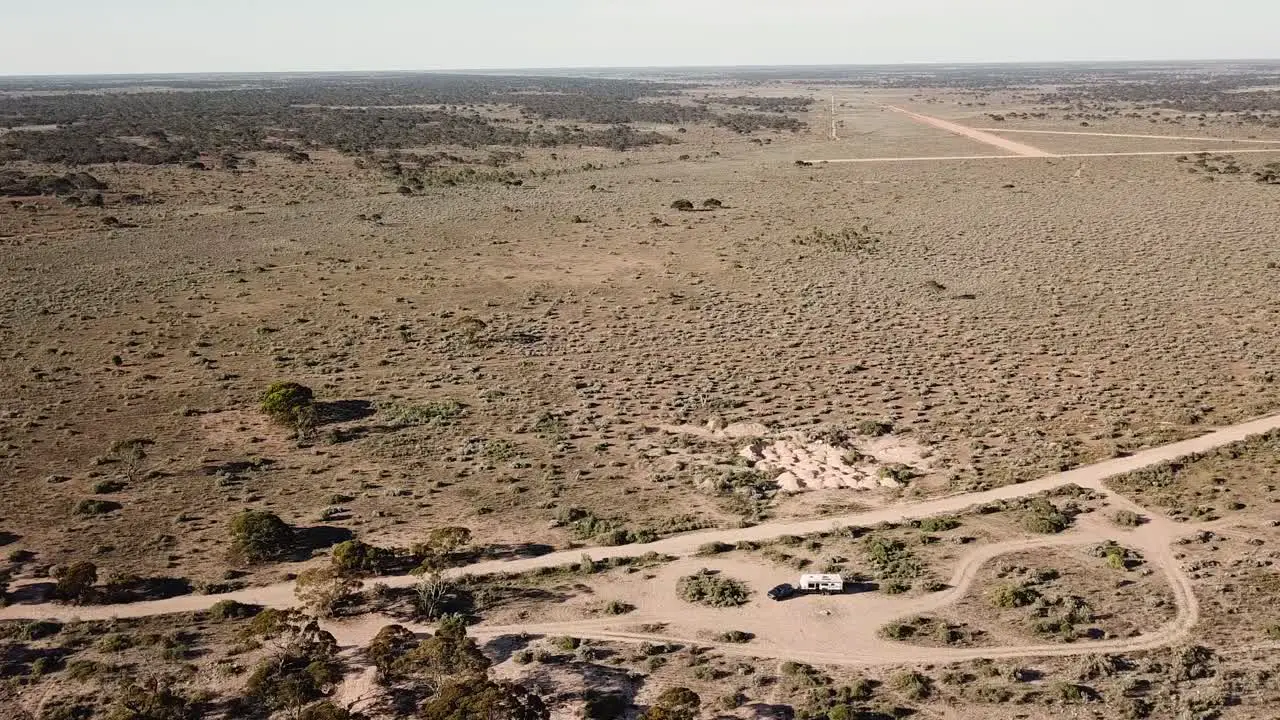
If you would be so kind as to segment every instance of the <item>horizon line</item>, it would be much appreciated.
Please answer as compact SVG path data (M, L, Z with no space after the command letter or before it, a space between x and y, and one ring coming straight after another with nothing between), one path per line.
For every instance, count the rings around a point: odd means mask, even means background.
M410 74L484 74L562 72L737 70L847 68L963 67L1042 66L1096 65L1100 66L1169 64L1188 65L1211 63L1280 63L1280 57L1267 58L1243 57L1219 57L1215 58L1175 59L1162 58L1138 59L944 61L937 60L919 61L844 63L726 64L628 65L531 66L515 67L471 67L396 69L349 69L215 70L125 72L58 72L14 74L0 73L0 81L16 79L95 78L141 78L199 76L336 75L374 74L381 75Z

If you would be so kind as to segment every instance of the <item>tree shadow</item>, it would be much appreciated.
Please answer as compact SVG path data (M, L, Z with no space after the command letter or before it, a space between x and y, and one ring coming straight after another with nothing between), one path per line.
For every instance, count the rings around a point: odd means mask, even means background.
M449 556L448 561L450 565L465 565L485 560L514 560L538 557L555 551L554 546L538 543L516 543L512 544L493 544L471 548L456 552Z
M363 400L337 400L339 401L319 402L314 404L316 415L316 426L362 420L372 416L376 411L371 401Z
M6 601L10 604L42 604L52 600L56 583L51 581L26 584L12 589L6 594Z
M500 664L508 660L516 653L528 647L534 638L530 635L519 634L497 636L491 639L482 646L483 652L496 664Z
M220 463L203 465L201 471L204 475L211 476L219 475L230 476L240 476L247 472L267 469L276 462L266 458L250 460L239 460Z
M33 648L23 643L6 643L0 651L0 678L10 678L26 676L33 676L48 672L52 669L60 669L65 663L66 658L72 654L70 650L61 647L47 648ZM37 673L34 665L41 659L46 667L41 673Z
M103 601L109 603L129 603L150 600L165 599L189 594L194 591L191 583L187 578L164 577L135 577L117 579L103 589Z
M352 539L354 535L350 529L330 526L312 526L314 527L295 528L294 533L294 538L296 549L295 555L298 560L308 559L315 550L327 549L339 543Z
M552 705L582 697L589 706L596 706L597 712L587 712L587 717L623 717L627 710L634 707L634 700L645 682L643 676L637 676L626 668L614 667L591 662L570 662L555 667L573 669L582 679L582 685L589 689L581 693L559 690L563 685L562 680L554 675L550 668L535 670L527 679L548 699L548 704Z
M793 720L795 716L795 712L793 707L785 704L751 703L743 706L742 709L746 710L749 718L754 718L758 720Z
M11 544L15 542L21 538L21 536L12 532L6 531L0 531L0 546L3 546Z

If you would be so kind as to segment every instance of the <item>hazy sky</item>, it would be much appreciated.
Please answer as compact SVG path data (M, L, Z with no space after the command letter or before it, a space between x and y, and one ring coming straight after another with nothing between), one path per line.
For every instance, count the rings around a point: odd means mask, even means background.
M1249 58L1280 57L1280 0L755 0L56 0L0 0L0 74L320 70L391 70L477 68L619 66Z

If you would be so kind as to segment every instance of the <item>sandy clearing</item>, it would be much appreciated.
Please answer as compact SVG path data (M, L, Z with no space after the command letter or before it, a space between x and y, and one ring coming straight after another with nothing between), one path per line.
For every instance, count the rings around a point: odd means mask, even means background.
M957 560L945 591L911 598L871 593L825 596L800 596L781 603L767 600L759 589L791 578L791 571L747 557L696 557L682 559L649 573L599 576L593 579L595 597L623 600L640 609L623 617L585 617L580 619L512 624L477 624L468 632L483 641L506 636L542 637L563 636L614 642L678 643L714 649L727 656L784 659L830 665L860 666L930 662L953 662L978 658L1065 656L1155 649L1183 641L1199 619L1199 610L1189 581L1168 546L1199 525L1181 525L1160 517L1135 530L1119 529L1100 517L1081 517L1076 528L1060 535L1013 540L974 549ZM1096 544L1113 539L1143 551L1150 566L1160 568L1173 591L1176 613L1170 622L1142 636L1065 644L959 648L925 647L881 638L879 629L894 620L941 611L970 593L983 565L1012 553ZM678 577L706 567L744 581L758 590L745 607L728 609L693 606L677 598L674 589ZM431 632L428 625L401 622L386 616L373 614L324 624L344 648L363 645L385 625L398 622L417 634ZM713 637L727 629L747 631L755 636L750 644L722 643ZM645 625L662 625L661 631L640 630Z
M1236 143L1271 144L1280 144L1280 139L1251 139L1219 138L1196 136L1167 136L1163 135L1093 132L1022 129L996 128L980 128L982 132L1082 136L1114 137L1119 138L1150 139L1200 141Z
M870 163L883 162L947 161L966 160L1017 160L1030 159L1038 157L1062 158L1113 157L1187 155L1194 155L1200 153L1221 153L1223 148L1182 150L1084 153L1066 153L1058 155L1037 156L1017 155L930 156L822 159L808 160L803 161L814 164ZM1231 149L1231 154L1256 153L1280 153L1280 147L1255 149Z
M986 144L1002 149L1020 156L1033 157L1055 157L1055 155L1034 147L1004 138L979 130L941 119L913 112L896 106L886 105L884 107L906 115L919 122Z
M1072 483L1110 495L1114 502L1131 504L1110 492L1102 484L1107 478L1195 453L1211 450L1280 427L1280 413L1231 426L1194 438L1157 447L1020 484L885 507L876 510L809 520L772 522L748 528L702 531L671 537L651 543L586 549L585 553L598 560L616 557L633 557L653 552L683 557L695 554L702 545L712 542L765 541L785 535L803 535L855 525L866 526L959 512L975 505L1027 496ZM292 581L221 594L193 595L127 604L94 606L69 606L55 603L15 604L0 609L0 620L22 619L97 620L199 611L225 599L283 609L297 605ZM451 571L452 576L518 572L579 562L585 550L577 548L525 559L485 561ZM375 580L391 587L410 587L419 580L414 575L380 577Z
M624 618L592 618L575 621L512 625L477 625L471 631L476 637L487 638L524 634L542 636L564 635L609 641L680 642L714 649L727 655L778 658L834 665L867 665L958 661L979 658L1076 655L1153 649L1181 642L1199 619L1198 607L1189 582L1167 546L1191 529L1160 517L1137 531L1119 530L1100 518L1086 518L1078 528L1062 535L1009 541L977 549L959 559L944 591L911 599L874 593L836 596L801 596L779 604L757 595L742 609L712 609L691 606L676 598L673 589L676 577L703 565L745 581L758 589L786 579L786 571L742 559L717 561L696 557L667 566L650 579L611 578L596 592L635 604L641 610ZM1066 644L960 648L922 647L881 638L878 629L895 620L940 611L970 593L983 565L1011 553L1098 543L1113 539L1143 551L1152 567L1160 567L1173 592L1177 614L1171 621L1149 633L1136 637ZM747 645L717 642L709 638L728 628L752 632L756 637ZM664 624L661 632L636 632L644 624Z

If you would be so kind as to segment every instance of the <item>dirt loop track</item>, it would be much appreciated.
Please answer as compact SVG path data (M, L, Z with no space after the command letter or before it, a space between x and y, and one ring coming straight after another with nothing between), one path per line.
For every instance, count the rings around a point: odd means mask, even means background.
M472 633L481 638L515 635L567 634L601 640L697 643L734 655L785 658L825 664L889 664L964 660L974 658L1069 655L1154 649L1182 641L1198 620L1198 608L1191 584L1171 552L1170 544L1196 527L1147 513L1140 507L1107 489L1102 483L1109 477L1229 444L1280 427L1280 414L1224 428L1201 436L1016 485L899 505L874 511L814 520L770 523L747 528L691 533L647 544L589 549L593 559L663 553L683 558L657 570L658 580L640 582L640 595L647 601L635 613L622 617L508 625L476 625ZM829 629L819 629L815 643L792 643L796 623L787 621L802 607L799 603L753 603L751 611L778 615L782 626L792 628L778 637L763 636L746 646L712 642L701 632L642 633L630 629L642 623L665 623L678 627L692 618L724 631L736 618L734 611L697 609L673 600L667 580L695 565L717 566L712 558L691 558L700 546L709 542L761 541L785 535L801 535L846 526L895 522L961 511L973 505L1038 493L1072 483L1105 494L1112 507L1144 512L1151 520L1135 530L1121 530L1100 519L1084 516L1075 529L1061 535L1014 541L980 548L960 559L946 591L907 600L870 593L847 600L857 600L856 612L841 623L837 614L851 606L831 605L837 616ZM1092 543L1115 538L1142 551L1152 568L1160 568L1170 586L1178 609L1175 618L1163 627L1138 637L1064 645L964 648L958 649L918 647L882 640L875 633L880 625L898 618L937 610L962 598L984 563L1002 554L1034 548ZM0 609L0 619L100 620L203 610L225 599L281 608L297 605L291 582L217 595L195 595L121 605L75 607L56 604L17 604ZM580 561L583 550L571 550L514 561L487 561L454 570L454 575L525 571ZM390 618L367 614L351 620L326 624L343 646L363 646ZM412 586L418 579L413 576L379 577L378 581L393 587ZM827 633L840 633L840 643L830 642ZM600 583L620 582L612 576L600 576ZM832 616L832 609L822 609L820 615ZM722 564L744 563L727 559ZM428 631L424 625L410 629Z

